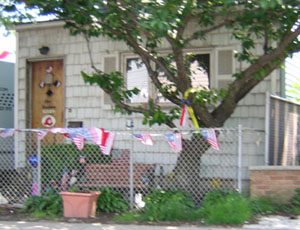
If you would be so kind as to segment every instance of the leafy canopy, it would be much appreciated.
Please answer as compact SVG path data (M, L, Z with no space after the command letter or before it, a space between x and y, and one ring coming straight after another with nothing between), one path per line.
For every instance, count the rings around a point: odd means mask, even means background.
M178 119L184 93L192 87L191 72L189 67L191 55L186 54L189 47L197 48L198 41L205 40L209 34L224 28L231 34L231 38L239 42L240 48L235 57L238 61L247 63L247 68L236 71L233 75L233 81L226 91L211 88L201 87L189 94L187 98L193 109L197 120L202 127L221 127L234 111L239 101L281 64L286 57L298 51L300 46L298 36L300 32L299 15L299 0L216 0L212 1L204 0L88 0L6 0L0 4L1 14L1 20L7 17L11 21L15 20L17 14L22 20L24 15L19 12L15 6L21 3L25 4L28 9L38 9L41 15L53 15L57 18L65 21L67 27L73 35L83 34L88 42L91 37L106 36L114 40L125 42L140 58L147 69L150 80L161 95L174 105L169 110L163 109L154 98L149 98L148 106L135 105L127 102L132 96L140 93L138 88L127 90L124 78L120 72L106 73L95 67L93 60L90 61L95 73L91 75L83 73L84 80L89 83L99 85L112 99L118 110L130 113L135 112L144 114L144 123L149 125L158 124L165 124L171 127L175 127L174 119ZM169 47L168 54L162 52L162 47ZM167 79L168 84L160 80L159 75ZM9 12L9 18L5 13ZM208 66L202 65L204 69ZM258 54L257 50L262 50Z

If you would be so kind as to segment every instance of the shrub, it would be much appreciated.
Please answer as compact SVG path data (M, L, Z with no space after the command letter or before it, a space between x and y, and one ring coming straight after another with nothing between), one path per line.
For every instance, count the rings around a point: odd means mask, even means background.
M291 200L292 212L297 215L299 215L300 213L300 190L299 188L295 190L296 193L292 196Z
M58 216L62 216L63 211L62 202L61 196L53 189L50 189L45 195L41 196L31 196L24 204L25 207L20 211L32 213L31 214L31 216L39 218L43 218L48 217L53 218L57 218Z
M170 190L166 191L162 190L153 190L153 192L145 198L145 207L141 216L141 220L146 221L167 221L184 220L188 220L192 219L195 208L195 206L190 194L183 191L177 190L172 191Z
M240 195L239 193L235 192L229 192L219 190L208 193L205 197L202 208L198 209L198 213L203 219L206 224L241 224L250 219L251 217L251 212L248 200Z
M271 213L275 211L276 207L275 207L273 199L270 197L255 197L249 199L250 208L253 214L262 214Z
M100 189L101 193L97 201L97 213L105 212L108 213L119 213L124 212L128 210L128 204L123 198L119 192L112 191L110 188L107 187L103 189Z

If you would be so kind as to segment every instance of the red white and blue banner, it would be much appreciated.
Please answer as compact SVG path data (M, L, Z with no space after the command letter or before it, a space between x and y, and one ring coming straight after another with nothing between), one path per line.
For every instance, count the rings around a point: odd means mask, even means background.
M177 133L173 134L165 134L165 136L169 144L172 148L174 152L181 152L182 150L182 137L181 133Z
M41 140L46 136L48 132L53 133L59 133L72 140L73 142L80 151L84 148L85 141L89 141L99 146L103 154L108 155L110 154L115 138L115 133L105 130L102 128L52 128L50 129L0 129L0 137L5 138L11 136L13 136L16 131L31 131L36 132L39 140ZM164 135L168 143L171 147L175 153L182 151L182 133L170 133L168 134L128 134L132 135L139 140L145 145L153 146L154 144L152 137L152 135ZM220 146L218 140L215 129L206 129L199 132L215 150L220 150Z
M1 131L0 132L0 137L7 138L5 137L13 136L15 132L15 129L5 129Z
M217 150L220 150L220 145L219 145L217 137L214 129L209 129L201 131L200 132L207 141L211 146L213 148Z
M115 137L115 134L105 130L101 128L53 128L48 130L50 131L48 132L56 133L60 133L67 137L68 138L72 139L72 140L79 150L82 150L84 146L84 142L87 140L92 142L98 145L103 153L103 154L108 155L109 155L112 148Z
M153 145L154 143L150 134L132 134L137 138L142 142L140 143L143 143L145 145Z

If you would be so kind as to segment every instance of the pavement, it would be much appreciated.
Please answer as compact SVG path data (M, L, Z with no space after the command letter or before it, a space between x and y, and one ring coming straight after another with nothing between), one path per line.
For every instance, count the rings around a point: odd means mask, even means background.
M89 224L85 223L71 223L55 222L39 221L35 222L17 221L0 221L0 229L7 230L19 230L23 229L34 230L248 230L262 230L260 229L269 230L300 230L300 218L294 219L290 219L289 217L277 216L270 216L266 217L260 217L258 224L246 224L241 227L223 227L207 226L203 227L190 225L178 226L166 226L134 225L128 224L124 225L114 224L109 224L93 223Z

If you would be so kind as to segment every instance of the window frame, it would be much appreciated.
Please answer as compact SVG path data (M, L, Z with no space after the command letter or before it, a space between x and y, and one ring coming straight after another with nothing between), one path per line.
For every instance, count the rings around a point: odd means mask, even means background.
M218 80L233 80L232 75L236 67L236 62L234 58L234 47L230 46L223 46L225 47L194 48L190 48L184 49L184 54L192 53L196 55L201 54L209 54L209 63L210 73L209 82L210 88L218 88ZM232 74L218 74L219 68L219 51L225 51L228 50L232 51ZM125 83L127 87L127 78L126 69L127 59L134 58L141 58L132 52L125 52L121 54L120 60L121 62L120 66L120 70L124 75ZM150 97L153 98L157 95L157 90L155 86L148 75L148 92ZM169 107L174 103L168 102L159 102L160 107ZM160 55L166 55L171 51L168 49L166 50L160 50ZM140 105L146 102L137 102L139 103L133 102L134 103L129 102L129 104L136 105ZM155 68L155 64L153 61L151 64L153 68Z

